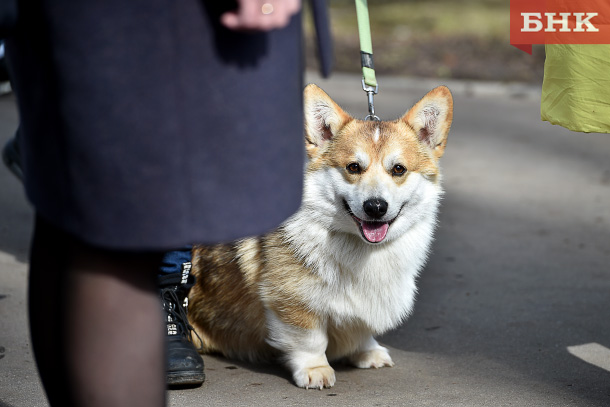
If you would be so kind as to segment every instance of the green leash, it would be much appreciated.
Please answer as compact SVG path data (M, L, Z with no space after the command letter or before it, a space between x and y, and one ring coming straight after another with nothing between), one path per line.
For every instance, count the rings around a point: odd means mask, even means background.
M365 120L371 120L380 121L379 117L375 115L373 96L378 93L378 84L375 76L370 25L367 0L355 0L359 35L360 41L360 48L362 72L363 76L362 83L363 90L367 93L369 115L365 116Z

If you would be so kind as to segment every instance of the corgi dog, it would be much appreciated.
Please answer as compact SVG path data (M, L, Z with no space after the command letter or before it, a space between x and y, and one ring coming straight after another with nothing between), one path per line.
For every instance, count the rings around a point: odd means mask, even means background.
M335 373L328 361L344 360L359 368L377 368L395 365L387 349L379 345L374 337L398 326L412 311L416 293L416 279L426 260L433 237L439 203L442 193L439 160L444 152L453 115L453 101L450 91L444 86L433 89L400 118L393 121L362 121L349 116L320 88L312 84L304 90L306 164L302 203L299 210L274 231L262 236L214 246L194 246L192 271L198 280L189 295L189 320L199 338L193 340L207 353L219 353L227 357L250 361L281 361L288 367L297 386L305 388L329 388L335 384Z

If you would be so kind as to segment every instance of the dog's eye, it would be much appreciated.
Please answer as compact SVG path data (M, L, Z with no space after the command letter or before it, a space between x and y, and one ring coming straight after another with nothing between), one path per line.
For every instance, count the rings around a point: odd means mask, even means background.
M362 170L359 164L354 162L347 165L346 170L351 174L359 174L363 171Z
M407 169L404 166L400 165L395 165L392 169L392 175L399 176L400 176L406 173Z

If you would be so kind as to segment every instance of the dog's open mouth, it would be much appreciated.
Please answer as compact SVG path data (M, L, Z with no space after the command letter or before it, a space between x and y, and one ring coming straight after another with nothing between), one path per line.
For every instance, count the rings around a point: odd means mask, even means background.
M379 243L383 241L387 235L390 226L393 220L385 222L381 221L366 221L361 219L354 215L352 211L347 202L344 199L344 206L347 211L357 224L363 237L370 243Z

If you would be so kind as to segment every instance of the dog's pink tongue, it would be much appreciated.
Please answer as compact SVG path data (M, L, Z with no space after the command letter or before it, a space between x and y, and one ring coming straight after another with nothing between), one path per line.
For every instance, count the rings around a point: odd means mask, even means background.
M389 223L373 222L362 221L362 227L363 233L365 237L369 242L373 243L377 243L382 241L385 237L389 228Z

